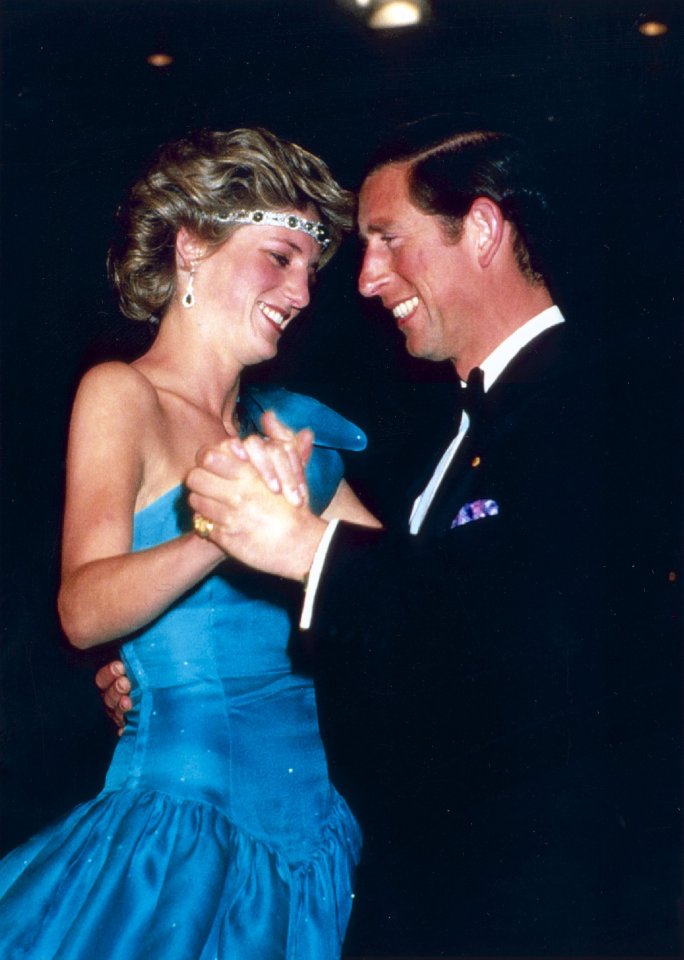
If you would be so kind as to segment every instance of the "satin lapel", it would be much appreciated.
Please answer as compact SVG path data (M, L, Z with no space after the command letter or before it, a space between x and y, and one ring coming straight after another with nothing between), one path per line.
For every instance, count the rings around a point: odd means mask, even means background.
M450 529L451 522L459 506L467 501L474 478L473 473L480 468L481 456L477 451L481 448L482 433L478 426L473 424L464 438L442 480L421 528L420 535L436 535ZM486 421L480 419L481 424Z

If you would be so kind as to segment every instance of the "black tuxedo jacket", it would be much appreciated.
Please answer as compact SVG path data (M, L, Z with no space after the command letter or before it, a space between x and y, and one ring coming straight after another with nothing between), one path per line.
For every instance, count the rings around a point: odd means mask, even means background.
M623 949L624 914L633 909L620 895L621 802L611 764L616 632L608 586L611 495L606 459L609 444L600 378L575 362L562 327L541 334L515 359L493 385L445 477L419 534L375 531L343 524L335 533L317 595L312 628L305 642L313 654L321 727L334 778L360 818L367 839L349 948L354 952L441 955L591 955Z

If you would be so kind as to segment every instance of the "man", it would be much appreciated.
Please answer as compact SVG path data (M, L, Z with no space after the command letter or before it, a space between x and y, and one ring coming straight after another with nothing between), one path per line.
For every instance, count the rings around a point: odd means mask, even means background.
M549 290L540 242L547 206L520 144L503 134L475 131L392 146L377 161L363 183L359 200L359 229L365 251L359 282L361 295L380 298L399 326L411 355L451 362L464 385L464 411L453 443L426 468L424 489L415 502L408 530L380 531L341 524L335 528L265 487L248 455L268 474L265 451L227 445L204 451L189 480L191 506L206 520L200 528L235 558L272 574L307 583L301 643L316 675L321 727L334 776L362 821L366 846L355 915L359 950L436 955L586 955L627 949L629 885L620 874L634 867L621 832L621 798L611 774L611 635L605 620L606 515L602 398L586 355L573 344ZM285 430L273 429L273 439L298 444Z

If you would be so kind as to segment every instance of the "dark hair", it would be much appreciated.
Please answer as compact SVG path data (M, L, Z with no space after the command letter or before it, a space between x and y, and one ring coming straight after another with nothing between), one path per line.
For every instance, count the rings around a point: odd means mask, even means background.
M327 228L331 241L321 257L321 264L330 259L353 222L354 197L334 180L326 164L308 151L261 128L246 128L225 132L201 130L161 147L143 177L135 183L117 214L119 236L110 249L107 261L109 278L117 291L122 312L132 319L156 319L166 310L175 292L175 238L182 226L210 245L218 246L240 226L215 220L217 215L244 209L304 210L310 205Z
M530 157L527 147L520 139L505 133L481 130L454 133L447 117L437 116L407 124L375 153L367 170L367 175L389 164L409 163L408 182L410 200L422 211L440 218L450 239L456 241L460 238L463 220L476 197L485 197L496 203L514 228L514 252L519 269L532 283L544 283L544 237L550 214L548 201L541 183L543 174L539 163Z

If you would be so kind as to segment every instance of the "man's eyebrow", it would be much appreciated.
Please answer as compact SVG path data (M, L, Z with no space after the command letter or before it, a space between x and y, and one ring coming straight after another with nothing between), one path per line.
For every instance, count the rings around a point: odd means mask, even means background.
M398 228L399 224L395 221L389 219L385 220L380 220L373 223L369 223L363 232L366 235L384 233Z

